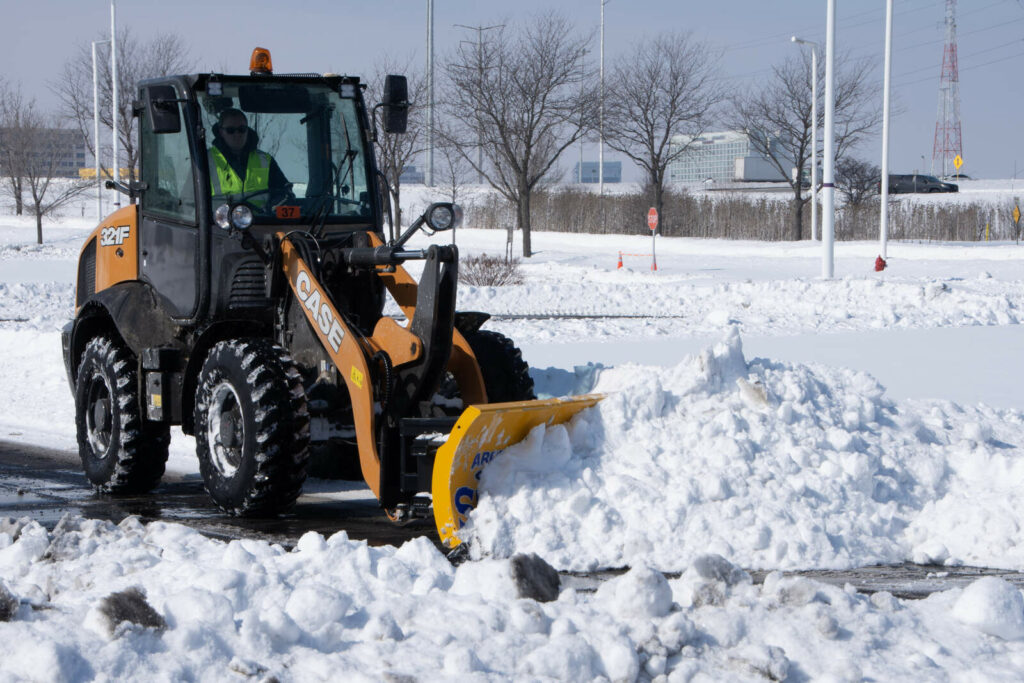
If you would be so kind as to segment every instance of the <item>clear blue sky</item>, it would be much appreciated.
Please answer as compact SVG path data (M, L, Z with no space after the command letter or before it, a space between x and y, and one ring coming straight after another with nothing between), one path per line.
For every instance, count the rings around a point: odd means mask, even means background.
M300 2L161 0L119 0L117 8L119 26L129 26L138 38L147 39L160 32L174 32L184 39L199 70L245 72L251 48L257 44L272 49L276 71L332 71L366 76L384 55L421 64L425 57L426 0L304 0ZM615 57L660 30L685 30L725 51L721 66L732 88L748 89L770 73L770 67L799 49L788 41L793 34L822 43L823 59L826 0L698 2L679 0L609 0L605 7L606 69ZM1020 0L960 0L958 10L959 56L964 172L978 177L1011 177L1017 162L1024 176L1024 144L1019 133L1024 92L1019 76L1024 67L1024 2ZM895 102L902 108L891 124L892 172L906 172L930 166L944 37L944 0L895 0L893 79ZM47 90L76 46L107 36L110 20L108 0L47 0L4 4L5 37L0 46L2 73L47 107L56 107L56 98ZM594 59L598 51L600 0L521 0L511 3L435 0L435 50L439 59L459 41L476 35L453 25L515 24L551 7L562 11L594 38ZM881 99L885 0L837 0L837 41L839 49L876 59L877 97ZM880 133L859 150L859 155L879 164L881 150ZM587 160L596 159L595 145L586 150ZM575 151L564 165L570 167L579 157ZM606 150L605 159L620 158Z

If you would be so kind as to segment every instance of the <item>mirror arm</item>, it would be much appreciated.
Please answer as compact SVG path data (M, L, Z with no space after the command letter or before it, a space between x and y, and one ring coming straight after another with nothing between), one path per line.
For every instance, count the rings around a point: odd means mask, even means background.
M393 245L396 249L402 247L421 227L425 221L426 214L423 214L405 231Z
M139 197L143 191L148 190L148 184L144 182L130 182L127 185L113 180L106 180L103 185L107 189L113 189L127 195L133 200Z
M386 105L383 103L379 103L372 107L370 116L371 122L371 142L375 143L378 141L377 120L377 110Z

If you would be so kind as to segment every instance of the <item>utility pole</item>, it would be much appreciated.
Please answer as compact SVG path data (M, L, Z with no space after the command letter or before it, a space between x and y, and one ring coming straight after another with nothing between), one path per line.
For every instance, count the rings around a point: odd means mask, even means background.
M504 24L500 25L484 26L471 26L459 24L454 24L455 27L478 31L478 39L476 43L477 51L477 61L479 72L479 81L482 86L485 68L483 62L482 39L482 33L486 30L504 28ZM478 130L478 152L477 156L478 160L478 183L484 185L483 164L483 134L482 130Z
M956 25L956 0L946 0L946 14L945 18L946 36L939 90L938 110L933 147L932 170L941 169L941 176L945 176L949 173L947 163L951 165L956 156L962 155L962 149Z

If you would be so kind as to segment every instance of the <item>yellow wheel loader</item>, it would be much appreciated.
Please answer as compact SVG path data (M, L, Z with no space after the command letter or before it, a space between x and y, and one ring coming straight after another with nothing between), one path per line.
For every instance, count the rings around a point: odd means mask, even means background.
M453 230L462 218L455 204L436 203L399 235L388 220L386 181L376 168L374 149L378 109L386 133L404 133L408 108L405 77L388 76L383 101L368 111L358 77L272 73L269 52L255 51L248 75L198 74L166 77L139 82L134 111L139 123L140 179L106 184L131 197L131 203L108 216L85 241L78 263L75 316L62 332L64 358L76 405L77 438L84 471L97 490L109 494L149 492L163 477L172 424L195 437L200 472L213 502L229 514L270 515L289 510L300 494L312 450L358 472L392 519L421 512L429 500L442 542L452 548L460 543L457 533L474 505L481 468L536 425L563 421L600 399L596 396L536 401L525 361L509 339L481 328L487 314L456 311L458 251L454 244L412 249L407 243L418 230ZM246 144L231 164L228 137ZM418 282L403 266L410 261L423 266ZM388 296L397 304L385 316Z

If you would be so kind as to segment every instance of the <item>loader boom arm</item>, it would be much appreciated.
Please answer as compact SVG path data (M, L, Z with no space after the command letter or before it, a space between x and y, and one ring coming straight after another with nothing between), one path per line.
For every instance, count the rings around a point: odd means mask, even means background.
M316 279L293 245L286 239L281 239L282 267L288 282L311 326L346 384L350 396L358 446L359 459L364 479L377 498L381 497L380 457L377 448L372 386L370 372L358 337L339 314L322 286Z

